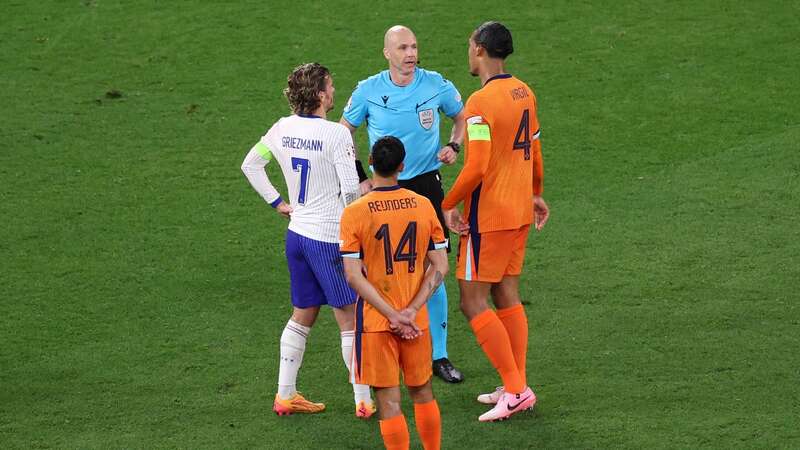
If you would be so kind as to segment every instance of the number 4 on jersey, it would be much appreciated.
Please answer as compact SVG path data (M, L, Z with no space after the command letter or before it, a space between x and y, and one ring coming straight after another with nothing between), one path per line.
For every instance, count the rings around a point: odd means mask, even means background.
M520 149L524 149L524 160L530 160L530 149L531 145L529 119L529 110L525 109L523 113L517 133L514 141L513 148L515 150Z

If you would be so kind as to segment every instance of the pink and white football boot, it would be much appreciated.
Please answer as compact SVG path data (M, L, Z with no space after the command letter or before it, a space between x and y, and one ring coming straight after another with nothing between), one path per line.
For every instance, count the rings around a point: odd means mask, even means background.
M518 394L514 394L506 392L502 394L494 407L479 417L479 421L483 422L487 422L504 420L521 411L528 410L532 410L536 402L536 397L533 391L528 386L524 391Z
M497 403L500 398L505 391L503 386L501 386L496 388L496 390L492 392L478 395L477 400L480 403L485 404L489 404L493 405Z

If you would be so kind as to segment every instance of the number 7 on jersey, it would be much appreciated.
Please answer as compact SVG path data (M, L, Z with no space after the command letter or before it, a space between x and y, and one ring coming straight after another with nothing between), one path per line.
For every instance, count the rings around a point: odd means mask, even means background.
M300 183L298 196L297 203L302 205L305 204L307 184L308 182L308 173L310 168L308 159L293 157L292 156L291 161L292 167L294 172L300 172Z

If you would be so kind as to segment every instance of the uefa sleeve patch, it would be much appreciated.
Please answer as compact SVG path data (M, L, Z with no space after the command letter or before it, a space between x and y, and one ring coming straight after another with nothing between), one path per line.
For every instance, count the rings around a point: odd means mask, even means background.
M491 141L491 136L490 129L488 125L483 123L478 123L474 124L469 124L467 127L467 133L469 141Z

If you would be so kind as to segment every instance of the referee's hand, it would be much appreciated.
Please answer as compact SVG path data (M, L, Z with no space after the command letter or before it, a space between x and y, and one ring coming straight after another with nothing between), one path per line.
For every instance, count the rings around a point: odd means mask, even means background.
M452 165L456 161L457 157L457 153L448 145L441 148L438 154L438 160L443 163L448 165Z
M370 179L365 179L367 180L362 181L359 185L360 192L362 196L365 195L370 192L373 188L372 183Z

